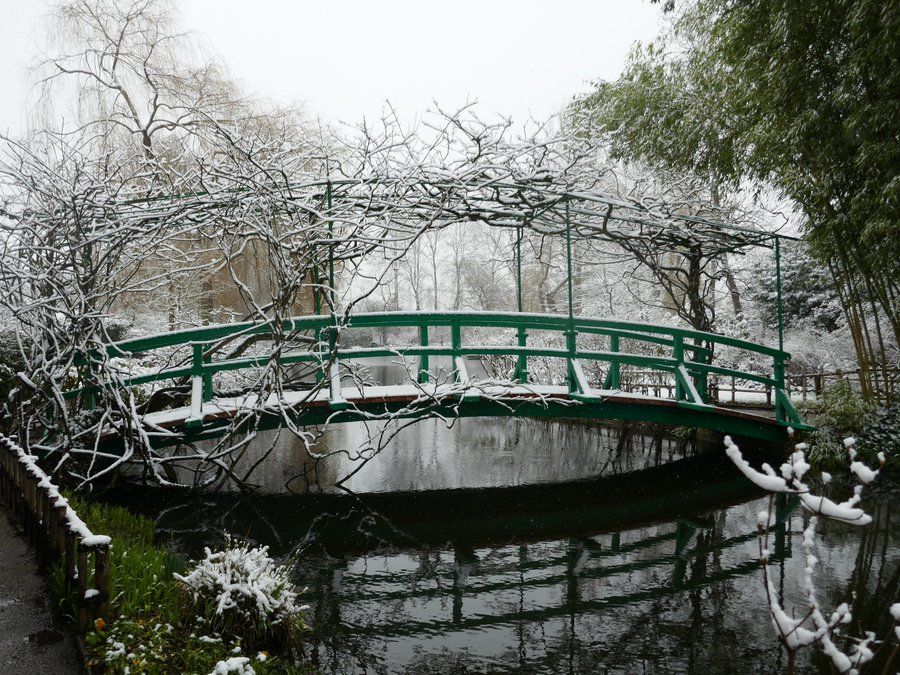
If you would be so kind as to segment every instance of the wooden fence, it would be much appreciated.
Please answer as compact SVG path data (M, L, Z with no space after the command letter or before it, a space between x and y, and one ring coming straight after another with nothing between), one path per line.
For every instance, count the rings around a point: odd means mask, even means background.
M832 371L803 369L785 375L787 391L795 400L816 400L824 390L840 381L847 381L853 389L861 390L860 370L840 370ZM708 382L708 390L709 400L724 403L766 404L772 406L775 392L770 384L762 385L747 382L733 376L712 375ZM625 391L660 397L665 394L672 398L676 380L669 374L657 371L639 370L622 370L620 388ZM900 389L900 369L889 369L888 374L894 390ZM749 400L741 394L750 394L759 396L760 400ZM879 370L879 377L883 377Z
M63 561L67 591L74 594L78 630L84 632L91 621L98 619L109 621L110 578L109 573L109 559L110 537L93 534L70 506L46 473L36 463L35 459L10 439L0 434L0 503L5 504L19 519L26 534L37 549L39 560L45 566L59 560Z

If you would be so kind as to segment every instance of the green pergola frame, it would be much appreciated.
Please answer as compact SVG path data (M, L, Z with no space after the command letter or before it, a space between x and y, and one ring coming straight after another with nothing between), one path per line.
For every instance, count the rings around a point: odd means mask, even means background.
M711 373L742 378L774 388L777 424L809 429L792 405L785 386L785 364L789 357L783 350L783 320L780 251L781 240L796 238L662 210L592 192L572 191L552 185L495 181L479 184L409 181L327 180L289 187L323 204L319 219L328 238L312 240L313 284L320 287L318 249L327 246L328 314L323 314L320 293L314 293L316 316L289 318L279 329L283 331L312 331L315 336L316 349L280 354L279 364L316 363L318 380L326 376L325 365L351 359L381 358L400 355L420 358L419 383L428 382L429 356L450 356L452 360L469 355L508 355L516 358L515 380L527 384L529 355L566 359L569 397L588 403L593 402L578 360L606 361L610 366L603 388L619 388L619 367L629 364L670 373L675 376L675 401L680 409L707 415L713 412L706 398L706 377ZM455 191L473 195L462 211L436 199L431 219L438 227L469 221L482 221L494 227L515 227L516 285L517 312L487 314L430 312L338 315L335 287L336 245L335 222L361 212L360 201L369 209L383 186L441 194ZM573 231L582 236L613 239L627 229L651 236L675 250L681 247L712 247L715 254L756 246L774 248L775 256L779 348L775 349L707 332L574 316L572 244ZM265 366L269 358L253 357L212 361L210 344L226 339L272 332L271 322L244 322L164 334L108 345L107 356L122 356L175 345L192 345L192 364L123 380L126 387L164 379L192 378L198 403L211 401L213 373ZM564 235L566 252L567 316L524 313L522 283L522 240L526 228L545 235ZM401 348L344 349L337 343L340 328L403 326L418 328L419 346ZM700 344L725 344L772 358L771 376L713 366L709 361L710 351ZM472 326L513 328L517 336L517 346L463 345L462 328ZM126 201L127 208L153 201L156 214L175 204L181 213L210 209L210 194ZM565 349L529 346L528 330L560 331L565 337ZM622 340L633 340L670 347L672 356L650 356L622 352ZM78 360L87 373L86 386L66 392L68 400L84 396L89 405L101 388L90 383L94 357ZM609 336L609 351L581 350L576 342L579 332ZM452 332L450 346L429 344L429 327L448 326ZM349 406L337 390L332 373L330 410L344 410ZM202 428L202 416L194 416L184 424L189 430ZM397 217L423 218L420 203L412 217L400 209ZM229 199L243 199L247 192L229 191ZM510 207L506 195L516 195L516 208Z

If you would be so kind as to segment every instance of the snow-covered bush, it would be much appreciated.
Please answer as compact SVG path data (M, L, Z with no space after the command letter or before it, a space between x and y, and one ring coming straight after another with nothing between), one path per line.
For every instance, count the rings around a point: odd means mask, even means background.
M196 614L204 618L210 630L228 637L240 637L245 646L287 644L303 626L300 614L306 607L298 604L295 592L290 582L288 568L275 563L268 553L268 547L258 547L226 537L225 549L215 552L206 547L206 556L186 575L174 574L193 601Z
M860 433L858 440L858 448L861 456L869 461L873 461L878 452L884 452L889 461L893 459L900 459L900 406L879 408L871 417Z
M810 439L809 461L815 466L824 469L834 469L845 464L846 452L840 439L849 435L856 436L863 429L873 412L871 408L846 380L841 380L831 386L827 387L818 401L807 404L807 410L815 414L817 428Z

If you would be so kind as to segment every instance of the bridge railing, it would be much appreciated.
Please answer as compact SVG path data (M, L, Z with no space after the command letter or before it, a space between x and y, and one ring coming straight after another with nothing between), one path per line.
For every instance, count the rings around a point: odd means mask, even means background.
M190 426L201 423L204 403L213 399L213 374L268 366L275 357L280 365L311 363L328 382L331 406L337 410L348 406L341 393L340 361L404 357L418 358L417 379L424 384L431 378L430 357L450 357L454 380L468 382L465 356L508 356L516 358L514 379L523 385L529 381L528 364L535 356L564 360L570 398L588 400L596 398L581 365L583 361L608 363L602 390L619 390L621 369L628 366L668 373L675 378L674 399L686 408L708 408L706 382L710 374L735 377L770 387L775 393L776 418L782 423L803 424L785 389L785 365L791 356L784 351L727 336L675 327L596 318L512 312L385 312L352 314L339 320L329 315L295 317L284 321L282 326L250 322L215 325L126 340L107 346L106 351L109 357L127 357L170 347L191 346L191 359L173 367L122 379L126 387L164 380L191 379L191 403ZM310 334L308 347L272 355L213 359L224 343L239 338L264 337L276 330L293 335ZM341 345L341 334L353 329L381 329L412 328L417 335L417 344L394 347L383 345L365 347ZM743 350L772 363L764 372L748 372L714 364L711 360L717 345ZM464 341L465 329L511 329L515 334L515 344L474 344ZM67 392L67 398L99 391L91 376L91 362L98 356L81 359L85 387ZM529 334L537 331L555 333L561 346L530 343ZM607 336L608 349L596 349L582 343L579 336ZM449 344L435 344L436 329L449 329ZM642 350L624 350L628 340L642 344Z

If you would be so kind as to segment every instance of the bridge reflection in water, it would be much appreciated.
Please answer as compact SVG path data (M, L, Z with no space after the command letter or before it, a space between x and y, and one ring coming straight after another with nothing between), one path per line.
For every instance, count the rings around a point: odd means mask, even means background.
M649 672L725 671L734 657L752 667L773 667L780 654L762 598L754 515L766 501L720 454L702 454L686 439L561 424L465 420L450 432L420 424L412 437L393 443L383 467L360 472L352 494L318 493L245 497L211 494L186 503L156 492L155 503L144 494L136 507L158 518L160 535L191 556L199 554L202 544L218 545L223 529L271 545L273 554L294 563L296 580L311 608L307 655L324 672L498 670L602 672L603 664L644 664ZM791 531L800 530L799 516L792 503L782 501L772 533L775 569L791 561ZM470 481L469 463L500 488L451 489ZM420 476L426 491L397 491L413 474ZM507 445L520 448L511 464L495 461ZM741 635L743 657L734 656L736 635ZM569 470L559 456L570 454ZM542 474L551 483L533 484ZM432 433L445 442L430 443Z
M462 495L434 495L443 515L431 522L409 522L400 498L393 505L360 498L357 512L329 512L311 529L298 556L298 578L309 587L304 599L314 605L313 661L325 669L339 672L357 667L444 671L452 668L483 670L594 671L598 657L609 664L628 664L634 656L624 653L614 657L618 631L641 630L642 623L660 622L674 601L680 615L721 583L746 577L752 592L758 583L753 509L745 506L753 491L739 478L708 484L708 464L692 482L687 475L700 466L690 458L658 470L645 470L606 491L601 481L545 487L541 493L523 489L518 495L485 495L476 506L461 506ZM781 500L771 535L775 566L788 556L787 521L797 504ZM655 488L639 496L639 482L649 482ZM764 638L768 622L764 611L758 617ZM729 511L720 507L736 501L741 505ZM677 630L692 631L689 618ZM754 601L747 606L757 610L765 606Z

